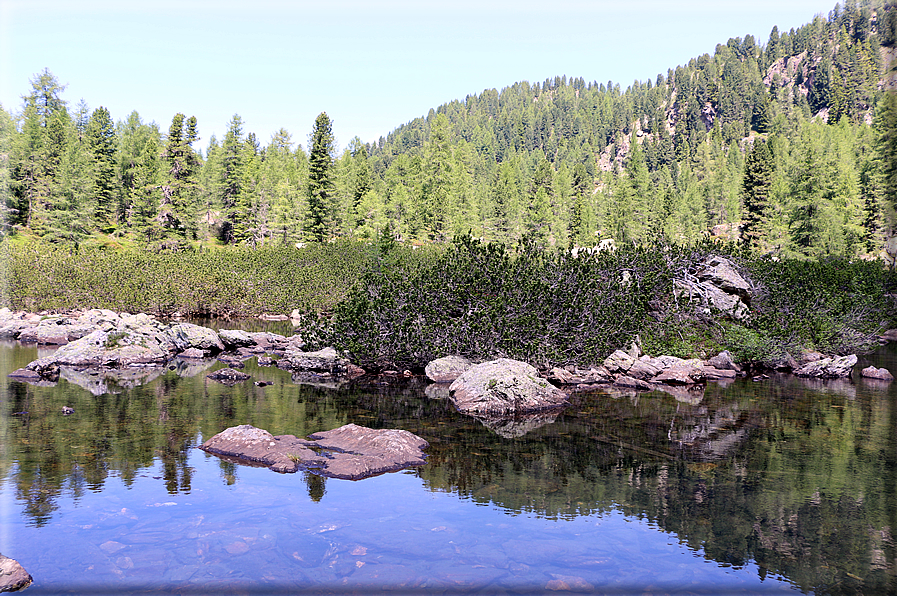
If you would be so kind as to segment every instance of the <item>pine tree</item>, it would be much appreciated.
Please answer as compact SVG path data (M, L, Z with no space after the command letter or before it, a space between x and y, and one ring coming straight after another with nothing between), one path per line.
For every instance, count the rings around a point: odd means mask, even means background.
M756 141L745 161L745 169L742 184L742 198L745 216L745 220L743 224L743 235L753 248L758 248L765 232L766 212L769 206L770 188L774 171L774 163L767 141Z
M326 112L322 112L316 119L313 131L310 139L309 172L307 188L307 196L308 208L304 227L309 241L324 242L332 233L333 219L334 186L332 177L333 163L334 140L332 132L332 123Z

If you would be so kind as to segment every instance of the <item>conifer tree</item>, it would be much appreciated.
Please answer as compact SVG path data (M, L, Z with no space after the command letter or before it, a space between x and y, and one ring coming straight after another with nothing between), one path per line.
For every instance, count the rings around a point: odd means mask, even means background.
M86 126L85 133L86 147L92 162L94 217L95 223L102 232L111 232L114 227L116 216L119 191L115 173L115 162L116 140L114 126L108 110L102 106L94 110Z
M743 235L753 248L758 248L765 231L763 228L766 221L766 212L769 206L770 194L770 188L774 171L774 163L767 141L756 141L745 161L745 169L742 184L742 199L744 208L745 218L743 225Z
M324 242L332 234L333 218L334 186L332 177L334 142L331 119L323 111L316 119L313 131L310 138L309 172L307 187L307 199L308 207L304 227L308 239L317 242Z

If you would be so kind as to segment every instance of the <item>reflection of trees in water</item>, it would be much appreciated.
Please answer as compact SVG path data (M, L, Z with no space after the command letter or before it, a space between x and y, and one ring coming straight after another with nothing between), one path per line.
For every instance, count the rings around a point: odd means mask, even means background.
M613 509L650 520L716 561L737 566L755 560L763 572L783 573L805 589L846 590L862 576L865 588L895 587L895 545L892 533L897 524L897 409L890 394L860 383L847 396L831 384L808 387L805 382L788 376L760 383L738 382L725 392L711 384L700 401L690 404L662 394L581 395L551 423L519 426L501 436L472 417L459 414L447 400L426 398L419 380L380 379L361 388L356 384L330 391L293 384L285 371L258 368L249 360L247 372L274 385L261 388L247 382L229 388L199 376L182 379L171 370L155 381L115 395L90 396L84 392L6 383L6 458L19 461L14 481L26 516L39 525L51 519L60 495L76 498L85 488L100 489L109 473L116 472L127 485L160 457L165 487L173 493L190 491L193 471L187 464L188 453L199 441L235 424L252 424L276 434L305 435L351 422L375 428L404 428L430 441L428 465L414 471L430 489L453 492L473 501L554 518L588 515ZM311 500L326 500L325 480L313 474L303 476ZM238 482L238 467L220 460L222 483ZM74 405L77 414L62 418L61 406ZM8 416L26 410L27 416Z

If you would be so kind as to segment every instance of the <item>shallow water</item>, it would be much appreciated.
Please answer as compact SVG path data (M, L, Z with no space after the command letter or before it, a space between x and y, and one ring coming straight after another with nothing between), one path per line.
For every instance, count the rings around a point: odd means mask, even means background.
M708 386L705 393L599 393L576 395L573 405L561 413L512 424L485 423L460 414L419 380L381 379L326 389L296 384L286 372L247 362L246 372L273 385L261 388L249 382L230 388L204 378L218 363L155 372L146 378L115 381L95 375L71 376L48 388L7 380L6 374L39 356L37 348L5 343L0 350L0 552L18 560L36 579L28 594L149 593L445 593L515 594L548 591L623 593L897 593L894 529L897 521L897 387L857 379L853 382L807 382L789 376ZM235 424L252 424L278 434L305 435L351 422L376 428L404 428L430 441L427 466L355 482L327 479L302 472L292 475L228 463L195 448L205 438ZM886 347L865 361L897 371L897 351ZM76 408L72 416L61 415L63 405Z

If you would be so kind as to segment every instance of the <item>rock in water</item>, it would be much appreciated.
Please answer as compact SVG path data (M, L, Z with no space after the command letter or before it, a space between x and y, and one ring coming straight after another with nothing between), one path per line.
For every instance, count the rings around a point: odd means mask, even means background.
M449 355L432 361L425 366L425 375L432 381L439 383L451 383L472 366L474 364L468 359L459 355Z
M29 586L33 581L31 576L17 561L6 556L0 555L0 592L11 592L20 590Z
M509 359L498 359L473 366L456 379L449 388L450 397L460 412L499 415L541 411L563 406L569 404L566 394L538 375L538 370L526 363Z
M857 355L850 355L833 358L826 358L813 362L808 363L800 367L792 372L797 376L803 377L826 378L842 378L850 376L853 368L857 362Z
M231 368L222 368L207 375L207 378L220 382L227 385L232 385L249 379L250 375Z
M324 476L355 480L426 463L425 455L422 450L429 445L426 441L408 431L393 429L373 429L351 424L339 428L310 435L308 440L299 439L292 435L273 436L267 431L248 425L227 428L199 446L202 450L248 463L267 466L278 472L294 472L300 469L307 469Z
M865 378L876 379L886 381L890 381L895 380L893 376L886 368L877 368L873 366L870 366L861 370L861 376Z

